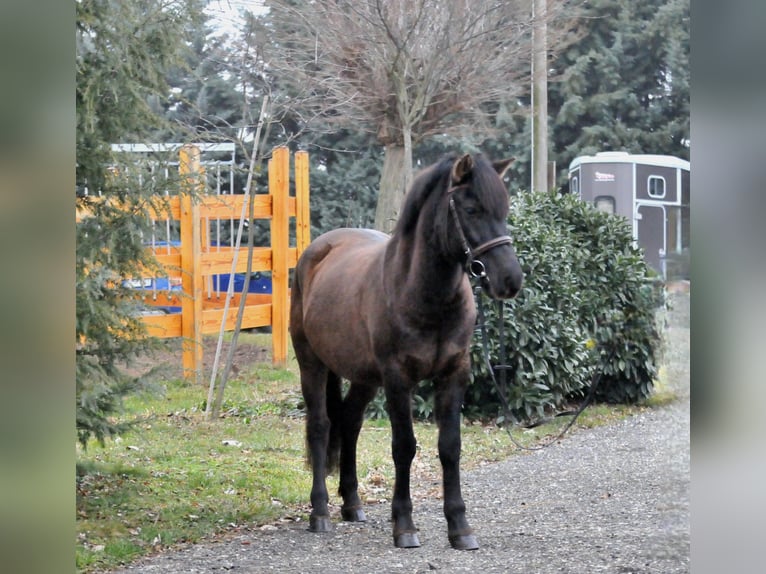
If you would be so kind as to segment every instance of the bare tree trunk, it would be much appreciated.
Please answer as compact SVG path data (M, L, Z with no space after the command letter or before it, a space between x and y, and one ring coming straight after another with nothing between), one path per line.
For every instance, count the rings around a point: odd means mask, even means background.
M403 163L404 189L403 196L408 191L413 179L413 156L412 133L411 127L403 127L404 155Z
M376 229L389 233L393 230L398 218L408 179L411 178L411 169L407 170L406 165L412 165L411 153L410 151L409 163L406 159L406 149L401 143L388 143L385 149L385 158L381 178L374 225Z

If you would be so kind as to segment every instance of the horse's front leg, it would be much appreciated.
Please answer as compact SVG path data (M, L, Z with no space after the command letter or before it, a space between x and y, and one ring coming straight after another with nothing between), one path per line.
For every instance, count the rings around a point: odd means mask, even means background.
M385 378L385 390L388 410L392 431L392 452L395 468L395 479L392 503L393 534L395 546L401 548L411 548L420 546L417 530L412 519L412 502L410 494L410 474L411 464L416 452L416 441L413 429L411 401L411 388L406 382L396 375Z
M473 550L478 548L478 543L466 518L465 512L466 508L461 492L459 464L461 449L460 411L468 378L467 370L460 370L459 372L443 380L436 381L435 414L439 431L438 450L443 472L443 486L444 512L448 526L448 537L452 547L461 550Z

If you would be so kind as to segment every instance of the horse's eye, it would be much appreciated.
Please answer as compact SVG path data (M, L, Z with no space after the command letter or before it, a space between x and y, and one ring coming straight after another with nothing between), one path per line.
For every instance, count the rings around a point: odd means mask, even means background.
M469 205L470 206L466 206L464 210L467 215L469 216L473 216L477 214L478 210L475 206Z

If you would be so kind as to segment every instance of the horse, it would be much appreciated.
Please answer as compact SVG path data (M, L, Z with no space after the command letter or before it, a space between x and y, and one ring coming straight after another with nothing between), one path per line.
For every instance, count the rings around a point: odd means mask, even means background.
M521 289L523 274L507 230L509 196L502 178L514 158L493 162L481 154L448 155L417 174L404 198L400 215L391 235L370 229L337 228L316 238L297 261L291 293L290 333L300 372L300 382L305 403L307 459L313 471L309 531L331 532L326 475L339 467L339 494L342 498L341 516L344 521L364 522L366 518L358 492L356 464L357 445L366 407L382 385L392 431L391 445L395 474L391 511L395 547L408 548L421 546L411 512L410 471L416 448L412 417L412 392L420 380L432 379L435 390L434 414L438 427L438 452L442 468L443 506L451 547L462 550L475 550L479 545L468 522L460 484L460 412L470 373L470 343L477 316L469 275L477 276L492 299L513 298ZM342 379L350 382L344 397Z

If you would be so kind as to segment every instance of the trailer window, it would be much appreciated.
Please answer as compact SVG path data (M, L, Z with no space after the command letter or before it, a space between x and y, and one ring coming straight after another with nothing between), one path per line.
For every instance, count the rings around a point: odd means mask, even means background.
M665 197L666 191L665 181L664 177L658 176L649 176L648 181L648 195L653 198L658 199L662 199Z
M580 191L579 186L579 180L578 176L575 176L571 178L570 185L570 193L579 195Z
M615 214L615 198L611 196L599 196L595 198L594 203L595 207L600 211L611 214Z

